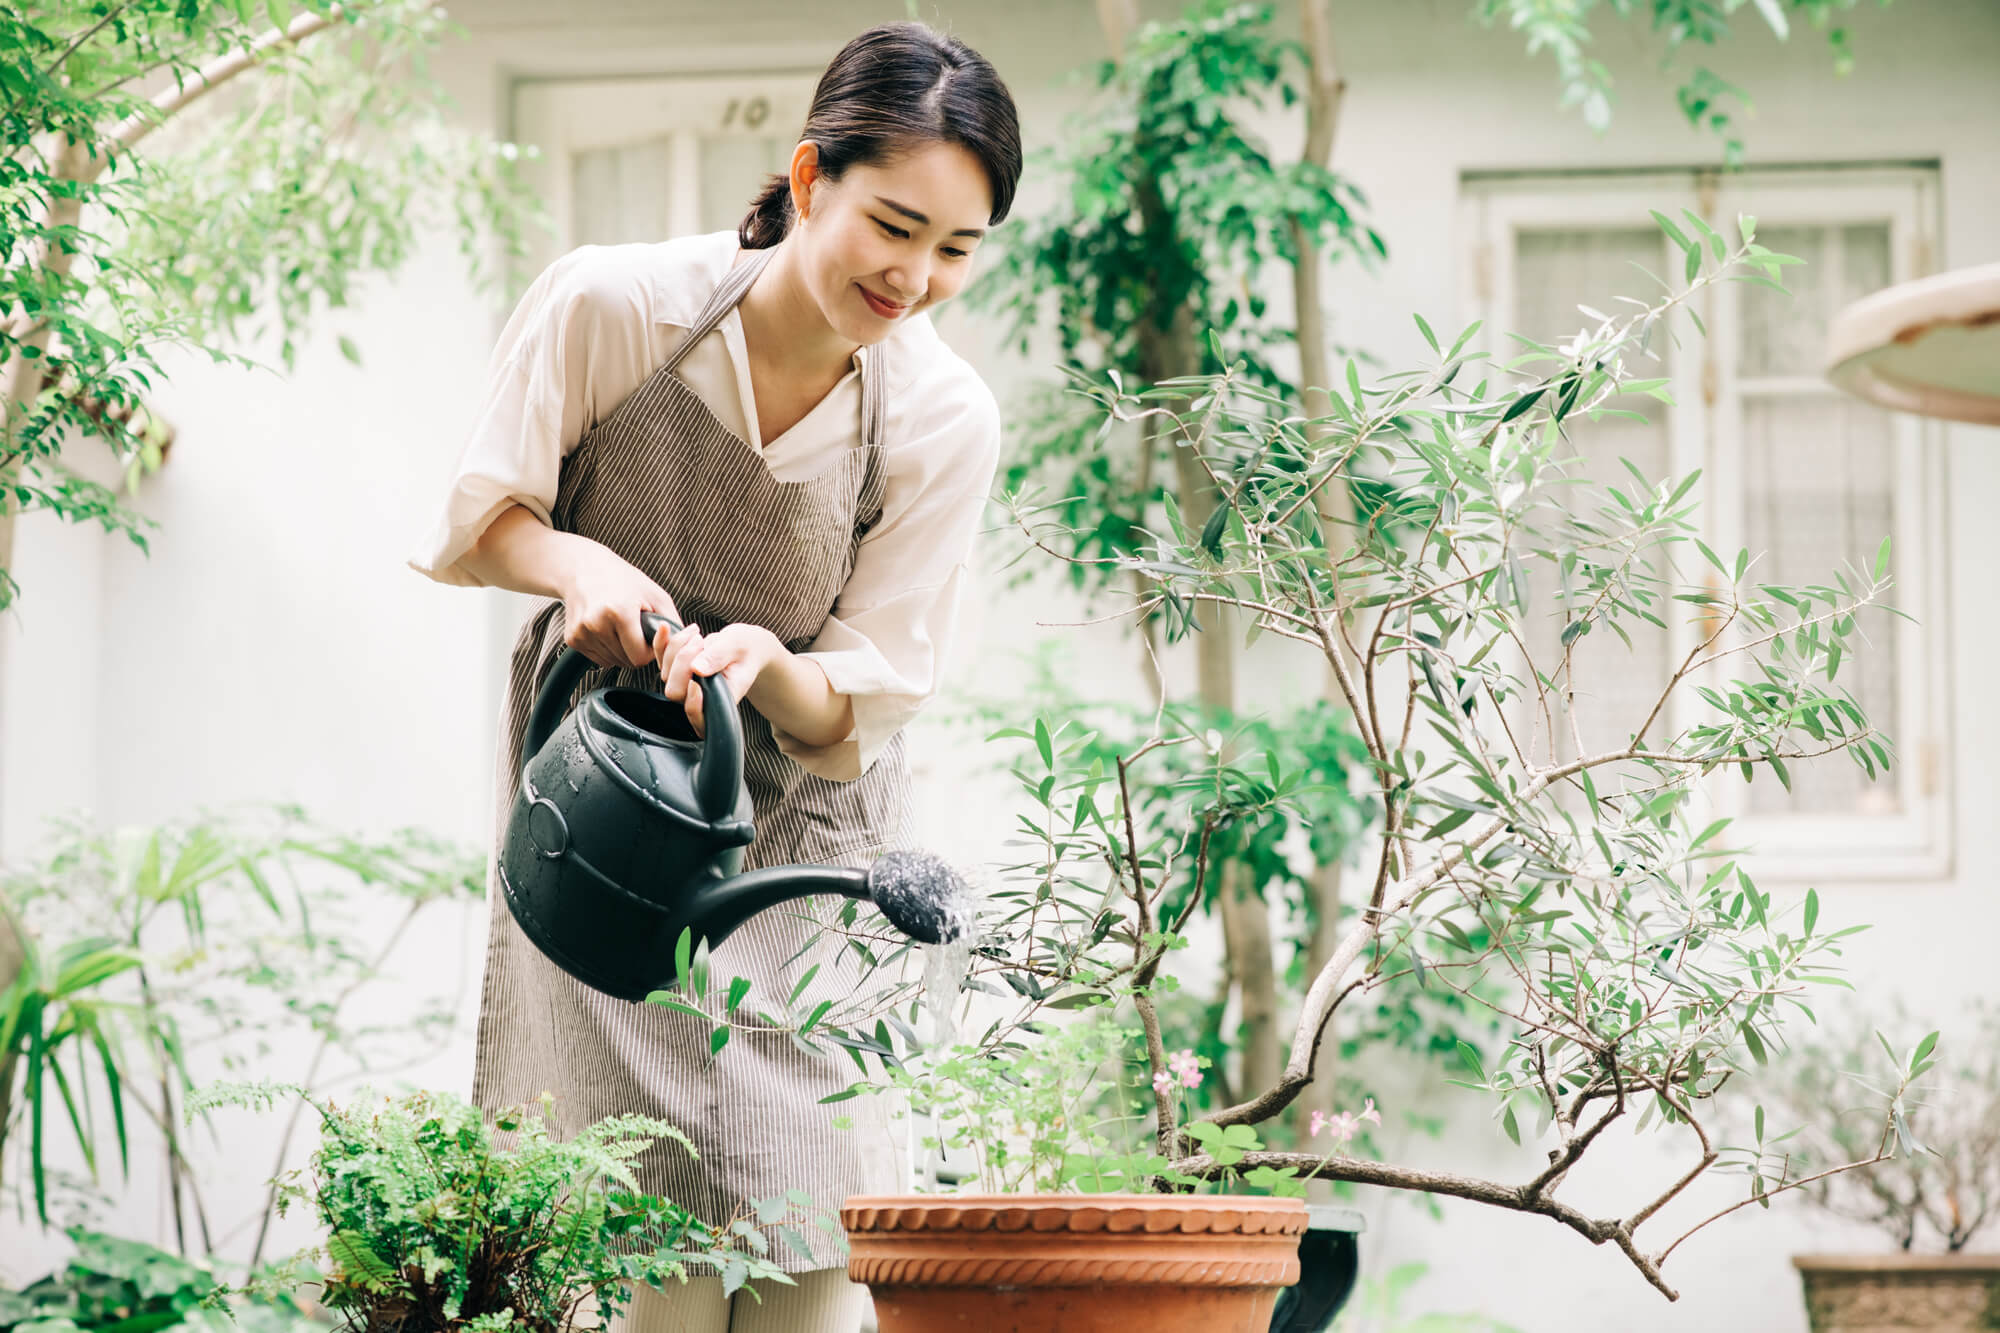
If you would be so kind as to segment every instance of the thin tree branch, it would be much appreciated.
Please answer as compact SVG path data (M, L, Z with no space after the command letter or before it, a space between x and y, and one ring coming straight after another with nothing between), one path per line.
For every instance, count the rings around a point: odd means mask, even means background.
M248 46L209 63L174 88L154 98L148 112L136 113L113 126L107 136L112 150L97 158L86 179L95 179L118 153L129 151L174 115L254 66L277 49L296 44L343 20L343 8L335 5L325 14L302 14L283 30L275 29Z

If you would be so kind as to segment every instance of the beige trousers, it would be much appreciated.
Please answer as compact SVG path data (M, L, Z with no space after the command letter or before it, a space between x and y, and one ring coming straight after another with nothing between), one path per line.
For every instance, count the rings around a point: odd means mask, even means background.
M625 1314L613 1326L612 1333L858 1333L867 1305L867 1287L849 1282L845 1270L835 1268L796 1274L796 1286L760 1282L756 1295L743 1290L725 1299L719 1277L691 1277L686 1284L672 1284L665 1293L637 1285Z

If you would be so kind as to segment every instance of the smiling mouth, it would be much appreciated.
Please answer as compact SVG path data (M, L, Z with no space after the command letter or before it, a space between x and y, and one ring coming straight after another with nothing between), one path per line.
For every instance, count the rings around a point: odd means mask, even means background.
M880 316L892 319L906 312L916 303L900 304L891 302L877 295L865 287L857 284L869 306Z

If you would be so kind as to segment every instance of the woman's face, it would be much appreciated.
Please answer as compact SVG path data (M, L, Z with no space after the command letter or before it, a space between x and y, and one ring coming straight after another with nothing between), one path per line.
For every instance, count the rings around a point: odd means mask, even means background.
M866 346L886 339L899 323L954 296L965 284L992 211L991 187L977 157L959 145L932 142L885 164L853 166L837 181L817 177L817 149L808 141L795 152L792 173L794 199L810 199L810 209L795 230L806 287L833 330L844 339Z

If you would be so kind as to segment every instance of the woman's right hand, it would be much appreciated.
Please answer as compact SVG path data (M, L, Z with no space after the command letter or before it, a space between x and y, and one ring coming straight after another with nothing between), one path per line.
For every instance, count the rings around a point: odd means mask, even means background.
M593 542L579 544L563 583L565 643L601 667L643 667L658 660L658 651L640 629L640 612L653 611L677 623L681 620L669 593L610 549ZM662 645L668 632L664 627L659 631Z

